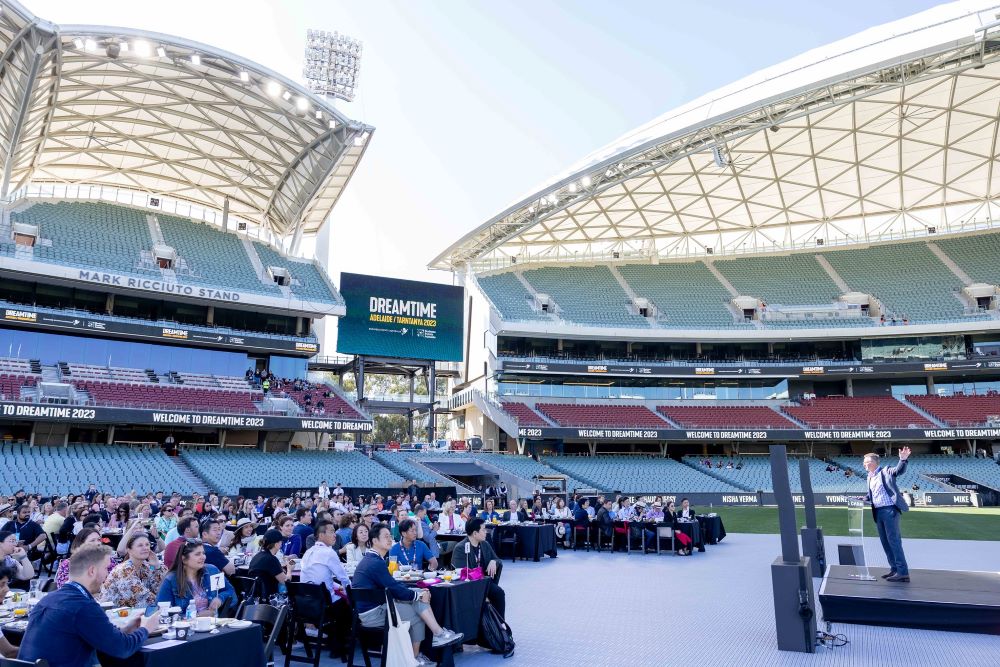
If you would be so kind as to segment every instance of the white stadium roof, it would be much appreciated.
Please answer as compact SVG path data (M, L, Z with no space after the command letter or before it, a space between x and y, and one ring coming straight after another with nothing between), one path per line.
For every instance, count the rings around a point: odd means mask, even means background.
M0 195L7 198L28 185L103 186L167 197L219 212L228 204L231 214L292 242L321 228L367 147L373 128L344 117L331 104L297 84L257 64L215 48L176 37L117 27L55 25L38 18L12 0L0 0Z
M756 73L661 116L593 154L456 242L430 263L434 269L483 271L519 263L645 258L651 259L791 250L796 248L875 241L989 226L1000 220L1000 165L997 142L1000 125L1000 4L959 1L866 31Z

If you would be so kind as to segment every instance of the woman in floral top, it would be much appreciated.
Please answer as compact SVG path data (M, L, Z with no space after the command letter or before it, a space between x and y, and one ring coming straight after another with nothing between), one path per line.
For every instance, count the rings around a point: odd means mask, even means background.
M76 536L71 545L70 553L74 552L78 549L86 545L100 545L102 541L100 532L96 529L91 527L87 527L82 529ZM70 560L68 557L61 560L55 576L57 588L60 588L69 581L69 572ZM112 555L108 568L109 574L119 562L116 556Z
M113 569L102 586L101 599L117 606L142 607L155 604L157 595L167 570L159 562L150 546L149 536L144 532L136 532L130 536L126 546L129 558Z

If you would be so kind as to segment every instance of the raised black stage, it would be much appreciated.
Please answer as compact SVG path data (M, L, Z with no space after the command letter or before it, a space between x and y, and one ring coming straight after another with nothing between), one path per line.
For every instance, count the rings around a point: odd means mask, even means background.
M824 620L834 622L992 634L1000 634L1000 573L917 569L910 570L910 583L891 583L879 577L888 572L887 568L867 568L876 581L858 580L857 575L865 570L858 566L830 565L822 583L819 594Z

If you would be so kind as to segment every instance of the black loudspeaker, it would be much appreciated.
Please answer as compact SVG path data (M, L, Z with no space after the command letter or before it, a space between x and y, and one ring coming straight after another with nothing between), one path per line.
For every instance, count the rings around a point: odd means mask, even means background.
M838 549L839 565L846 565L865 566L864 552L862 546L858 545L839 544Z

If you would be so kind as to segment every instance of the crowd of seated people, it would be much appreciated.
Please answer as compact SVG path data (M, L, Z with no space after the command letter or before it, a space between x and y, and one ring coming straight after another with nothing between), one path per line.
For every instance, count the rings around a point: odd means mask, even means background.
M438 512L447 519L447 531L464 533L471 550L461 558L476 558L486 576L495 577L500 563L480 534L483 521L475 522L475 507L463 507L468 523L455 512L456 502L449 496L442 505L431 492L420 502L415 494L351 498L338 483L332 490L325 482L311 496L252 498L194 494L189 500L176 493L104 494L93 485L81 494L53 497L19 491L0 505L0 591L9 586L27 590L34 579L51 589L34 610L19 648L0 641L0 655L30 660L45 658L53 664L84 664L97 650L124 658L134 654L159 623L158 613L121 629L111 624L99 603L134 608L166 603L181 608L181 616L232 616L249 597L274 604L286 604L286 584L296 574L301 582L323 584L329 592L332 648L345 654L352 617L345 587L386 588L396 600L399 614L410 621L416 664L433 664L418 651L425 629L431 631L433 647L460 642L463 636L440 626L429 607L426 592L415 594L387 572L387 557L419 569L437 569L441 552L436 536L442 528ZM361 609L364 624L380 628L386 609L377 605ZM239 573L256 579L252 590L237 592L233 577ZM492 580L489 597L503 614L503 590ZM51 619L73 616L90 619L85 623L57 623Z

